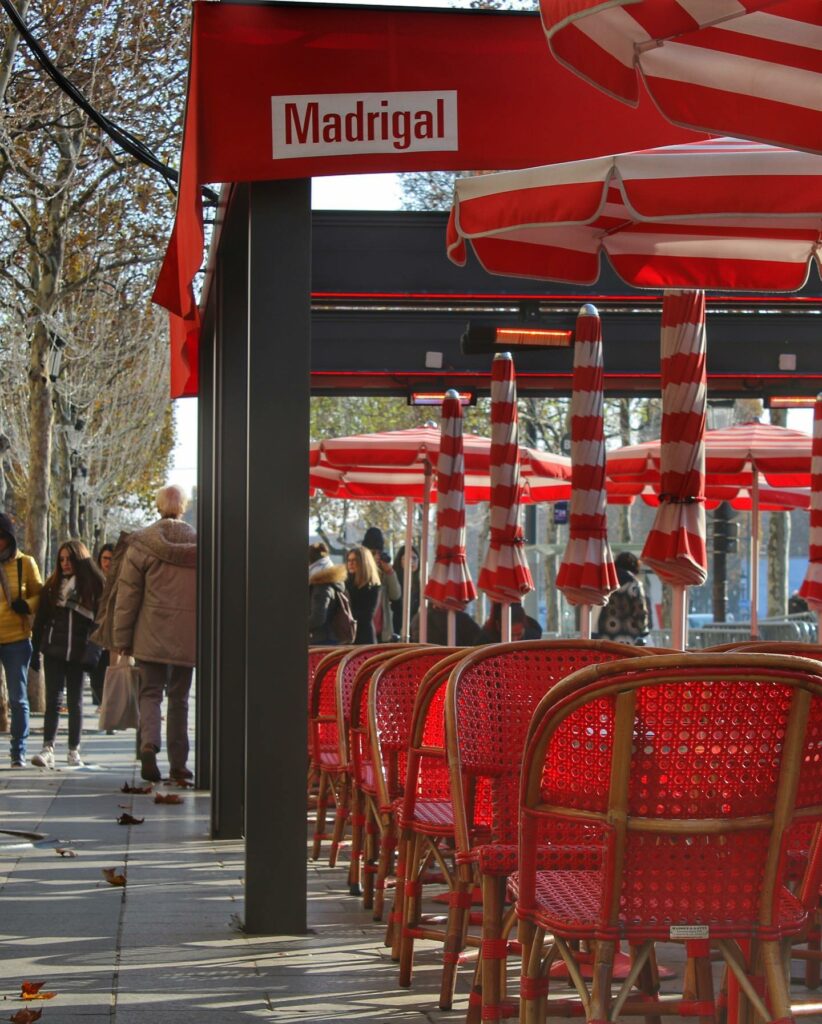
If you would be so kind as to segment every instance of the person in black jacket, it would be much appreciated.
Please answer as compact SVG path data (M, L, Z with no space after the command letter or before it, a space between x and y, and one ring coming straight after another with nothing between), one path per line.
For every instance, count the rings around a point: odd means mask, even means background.
M352 612L357 624L357 629L354 643L359 645L377 643L373 620L374 615L380 595L381 584L380 577L374 558L368 548L358 546L349 550L346 557L347 578L346 585Z
M332 628L331 622L337 595L345 590L347 571L344 565L335 565L331 560L327 546L320 541L309 545L309 643L313 645L335 645L339 642Z
M44 721L44 745L41 753L32 757L32 764L41 767L54 768L54 747L58 726L61 695L65 687L69 718L69 729L67 762L69 766L82 766L79 748L82 730L82 700L83 672L93 667L93 653L99 657L100 649L90 646L88 637L93 630L97 607L103 588L103 576L84 544L76 540L70 540L59 546L57 567L44 584L33 630L35 647L42 654L46 695L46 707Z
M511 603L511 641L538 639L542 638L542 629L538 621L527 615L522 605ZM499 643L501 639L501 604L493 601L490 614L483 626L476 643L481 644Z
M405 589L405 544L397 550L393 563L394 571L401 588L401 598L391 601L393 631L396 636L402 636L402 619ZM416 615L420 606L420 570L418 551L412 547L411 552L411 582L410 605L410 620Z

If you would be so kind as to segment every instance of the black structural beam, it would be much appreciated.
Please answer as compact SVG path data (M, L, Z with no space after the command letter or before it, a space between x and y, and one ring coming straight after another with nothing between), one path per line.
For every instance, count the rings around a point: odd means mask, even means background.
M214 286L217 296L217 343L214 369L215 503L215 541L218 552L214 575L215 684L214 689L214 744L212 782L212 835L216 838L240 838L244 832L245 780L245 693L246 649L240 640L245 634L247 479L245 452L247 445L248 287L248 186L238 185L231 189L219 242Z
M248 253L248 490L246 566L246 815L245 926L249 933L297 933L306 930L305 821L307 605L294 597L305 594L308 502L311 228L309 179L250 184L249 188Z
M470 253L466 268L455 267L445 256L446 213L328 212L314 212L312 299L312 392L342 395L366 391L376 394L403 395L415 387L468 386L487 394L490 382L490 355L463 355L459 343L466 324L573 328L578 308L583 302L594 301L603 316L605 387L610 395L659 394L659 332L661 294L632 289L619 280L604 259L598 284L586 287L490 276ZM815 394L822 386L822 368L818 356L818 336L822 313L822 287L816 273L798 295L708 295L708 375L712 397L739 397L776 394ZM572 347L516 353L518 391L534 395L570 392L572 374Z

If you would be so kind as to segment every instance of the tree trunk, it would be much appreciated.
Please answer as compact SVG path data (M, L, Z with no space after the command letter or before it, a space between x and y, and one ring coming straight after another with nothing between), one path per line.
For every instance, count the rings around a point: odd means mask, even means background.
M630 399L622 397L619 401L619 430L621 447L629 446L633 439L633 432L631 426L631 418ZM619 544L628 544L632 543L631 506L618 506L617 525L617 539Z
M30 445L25 543L27 552L32 555L39 566L44 569L47 544L49 493L51 470L53 411L52 402L52 386L45 370L46 358L49 346L47 331L42 321L36 324L32 340L29 379L29 411Z
M28 674L27 685L27 689L31 713L40 714L45 713L45 694L44 677L42 669L37 671L30 668Z
M556 580L559 564L559 556L555 553L546 554L544 564L545 569L546 619L546 631L556 633L561 632L560 611L560 593L556 587ZM547 545L556 545L558 537L558 526L553 522L553 517L550 513L546 518L545 541Z

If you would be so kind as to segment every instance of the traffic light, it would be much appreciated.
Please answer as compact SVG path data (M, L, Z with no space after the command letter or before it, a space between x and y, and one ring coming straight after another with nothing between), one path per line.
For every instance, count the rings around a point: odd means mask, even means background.
M739 524L735 519L715 518L713 525L713 548L716 553L734 554L738 552L739 538Z

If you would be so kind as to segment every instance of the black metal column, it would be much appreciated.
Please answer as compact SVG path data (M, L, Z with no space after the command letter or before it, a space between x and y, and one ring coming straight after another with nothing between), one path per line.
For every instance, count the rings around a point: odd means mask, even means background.
M306 928L305 811L307 630L306 569L310 379L310 275L311 253L310 183L309 179L250 184L248 267L248 485L246 677L247 708L245 925L248 933L300 933Z
M196 679L195 785L199 788L207 789L211 786L212 744L213 733L212 702L214 665L213 656L213 514L214 492L213 457L213 399L214 309L215 303L212 294L200 334L197 460L198 602L197 606L198 636Z
M214 576L215 644L214 735L212 786L212 836L223 839L242 837L244 830L245 717L246 543L247 353L248 295L248 187L240 184L232 189L220 238L216 273L217 313L217 340L215 364L215 541L217 553Z

